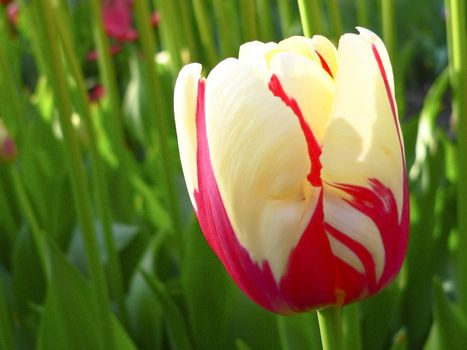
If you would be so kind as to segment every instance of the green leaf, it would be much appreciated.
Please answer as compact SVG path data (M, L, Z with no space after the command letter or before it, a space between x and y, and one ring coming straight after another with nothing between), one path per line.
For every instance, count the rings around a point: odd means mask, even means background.
M102 349L101 340L102 330L98 329L96 299L93 291L88 283L74 266L73 267L54 243L50 241L49 250L51 259L52 275L42 316L38 337L38 350L47 350ZM136 348L117 320L113 316L113 333L119 350L131 350Z
M147 284L141 271L138 269L131 280L127 299L127 308L129 316L131 333L139 349L146 350L158 349L162 348L164 337L164 323L162 306L158 298ZM146 249L143 256L137 265L147 271L152 271L154 264L154 242L157 238L157 235L152 244L146 244Z
M192 349L191 341L190 341L184 316L176 302L167 290L166 286L155 277L155 276L144 270L141 270L142 273L146 282L151 288L153 292L158 298L163 308L164 312L166 328L170 343L172 348L176 350L187 350Z
M13 335L12 331L13 331L10 312L8 306L4 288L4 284L0 275L0 349L9 350L14 350L15 348L13 339Z
M122 251L136 236L138 231L138 227L130 225L121 224L117 223L113 223L112 228L112 232L117 251L118 252ZM82 239L82 235L77 227L73 233L72 241L71 241L68 254L72 262L83 271L85 271L87 265L84 244ZM96 233L100 254L103 264L107 263L107 254L102 226L100 221L96 221L95 224Z
M241 339L236 339L235 344L237 350L251 350L251 348L246 342Z
M461 350L467 349L467 321L461 312L458 306L449 302L444 292L440 281L436 279L433 281L434 301L434 322L431 334L429 340L425 349L438 349Z
M398 309L400 297L400 291L395 281L387 288L382 291L378 294L362 302L362 333L363 349L374 350L383 349L383 346L390 336L391 325L396 315Z
M408 342L407 333L405 329L406 328L402 328L394 335L392 345L390 349L391 350L407 350L408 348Z
M17 310L22 316L31 310L31 304L41 304L45 297L46 280L44 272L41 267L40 261L31 235L29 229L24 226L17 238L13 251L13 272L12 281L16 302Z
M281 350L310 349L322 350L319 327L316 312L308 312L306 313L290 316L277 316L277 321L281 343Z
M207 243L197 224L193 219L184 235L185 252L182 270L182 286L187 306L188 317L190 321L191 331L197 348L202 349L212 346L214 348L225 348L227 319L228 315L226 306L227 302L227 276L222 265L210 248Z

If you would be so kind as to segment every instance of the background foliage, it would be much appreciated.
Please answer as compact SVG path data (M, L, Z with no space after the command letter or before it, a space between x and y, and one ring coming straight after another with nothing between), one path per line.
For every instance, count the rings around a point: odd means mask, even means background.
M106 20L106 7L120 1L37 0L1 1L0 6L0 116L17 146L17 157L0 165L0 349L320 349L321 345L315 312L285 318L266 312L246 298L230 279L206 243L193 216L180 169L173 123L172 98L174 81L182 65L191 61L202 62L205 74L223 58L236 55L240 44L248 40L277 41L302 32L298 4L288 0L134 0L128 8L129 26L119 25L124 34L112 33ZM458 153L465 149L465 80L465 1L385 0L312 0L298 2L308 7L311 31L328 36L336 43L341 33L353 31L356 25L367 27L383 37L393 61L398 105L406 146L407 165L410 172L411 232L408 255L401 274L391 286L372 299L344 308L344 334L351 349L467 349L467 236L465 220L465 168Z

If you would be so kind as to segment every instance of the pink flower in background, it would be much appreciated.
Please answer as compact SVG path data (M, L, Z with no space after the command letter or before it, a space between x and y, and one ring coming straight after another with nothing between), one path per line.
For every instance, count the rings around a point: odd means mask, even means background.
M7 14L9 22L13 24L13 25L17 25L18 24L19 10L19 5L15 2L11 2L7 7Z
M217 65L206 78L201 76L202 65L191 64L184 67L178 76L174 94L174 109L181 163L190 197L206 239L240 289L256 302L270 311L286 314L333 305L344 305L373 295L389 284L400 270L407 249L409 218L409 208L404 149L395 100L392 68L385 46L378 36L366 29L359 28L360 34L345 34L340 39L338 49L327 39L318 35L312 38L292 37L277 43L250 42L241 46L238 59L228 58Z
M119 41L134 41L137 39L138 35L132 24L132 14L133 0L105 0L103 4L102 14L106 32L109 36Z

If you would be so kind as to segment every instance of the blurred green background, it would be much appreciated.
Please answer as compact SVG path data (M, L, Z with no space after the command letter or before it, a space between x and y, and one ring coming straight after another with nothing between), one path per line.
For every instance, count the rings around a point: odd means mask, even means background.
M17 148L0 163L0 349L322 349L315 312L286 317L274 315L256 305L240 292L206 243L193 215L179 164L173 119L173 87L179 69L188 62L202 62L205 75L222 58L237 55L239 45L249 40L274 41L302 33L298 3L285 0L71 0L0 0L0 119ZM465 96L465 0L415 0L313 0L301 2L309 6L311 32L329 36L336 43L343 32L355 32L355 26L365 26L383 37L393 63L398 107L405 140L411 204L411 223L409 249L403 269L393 284L377 296L343 309L344 335L350 349L467 349L467 253L466 170L459 153L466 152Z

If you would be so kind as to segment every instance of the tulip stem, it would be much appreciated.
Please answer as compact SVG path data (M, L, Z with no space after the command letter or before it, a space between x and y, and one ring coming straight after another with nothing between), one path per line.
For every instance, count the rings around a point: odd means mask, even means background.
M341 311L341 307L337 306L332 306L330 307L318 310L318 319L320 330L321 337L322 341L323 350L344 350L343 335L342 326Z
M315 33L321 33L321 24L320 17L321 19L320 8L317 0L298 0L299 11L304 35L307 37L311 37Z
M465 252L467 248L467 217L465 214L467 210L467 164L464 157L467 150L467 61L465 6L465 2L461 0L445 0L447 11L447 38L449 58L449 69L453 98L452 105L454 118L457 118L458 166L458 179L457 183L458 189L458 230L459 234L458 255L458 270L459 296L461 309L467 316L467 280L465 277L467 273L467 256Z

